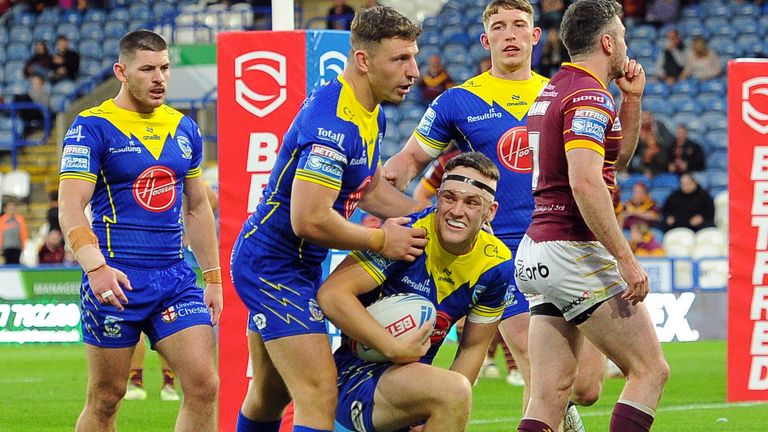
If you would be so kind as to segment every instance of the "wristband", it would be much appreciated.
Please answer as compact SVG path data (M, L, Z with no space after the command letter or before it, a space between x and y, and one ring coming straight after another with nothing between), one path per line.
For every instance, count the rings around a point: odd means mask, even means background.
M90 228L82 226L71 228L67 234L67 238L78 262L86 273L92 272L107 264L105 259L98 246L98 239Z
M218 265L217 267L206 270L202 272L203 278L206 284L222 284L221 269Z
M379 228L380 229L373 229L371 234L370 241L370 245L369 249L373 251L377 252L381 251L384 247L386 242L386 238L385 231Z

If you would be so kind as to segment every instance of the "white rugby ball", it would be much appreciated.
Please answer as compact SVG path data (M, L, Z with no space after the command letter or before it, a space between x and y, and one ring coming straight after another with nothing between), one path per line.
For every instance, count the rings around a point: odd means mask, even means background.
M384 327L391 334L396 337L400 337L419 328L426 323L434 325L436 318L436 310L431 301L421 295L405 293L384 297L373 303L366 308L376 321ZM350 348L361 359L374 362L389 362L388 358L374 349L356 341L350 339Z

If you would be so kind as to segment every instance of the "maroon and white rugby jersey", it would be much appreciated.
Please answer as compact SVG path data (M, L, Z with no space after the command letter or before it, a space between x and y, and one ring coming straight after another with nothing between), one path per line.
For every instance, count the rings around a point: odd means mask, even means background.
M566 152L575 148L584 148L593 150L604 157L603 175L607 188L612 192L615 187L615 163L618 157L622 139L622 130L615 103L603 82L586 69L571 63L564 63L562 70L553 76L550 82L542 91L529 110L527 124L530 147L534 149L533 188L535 206L531 223L526 234L535 241L566 240L590 241L595 239L580 213L569 184Z

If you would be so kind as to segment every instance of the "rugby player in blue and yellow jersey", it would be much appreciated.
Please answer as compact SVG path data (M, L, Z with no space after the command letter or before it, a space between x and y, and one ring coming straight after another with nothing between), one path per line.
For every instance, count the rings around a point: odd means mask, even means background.
M384 114L379 105L383 101L398 103L403 100L418 76L416 40L422 30L388 6L358 10L351 27L351 52L342 75L314 91L306 100L285 136L269 181L256 210L245 222L232 253L232 277L237 292L250 311L248 338L253 377L238 418L237 431L277 431L282 411L291 398L295 405L294 431L329 431L333 429L333 414L336 402L336 371L327 337L325 320L315 298L321 281L321 264L330 248L376 251L391 259L413 260L423 252L425 231L405 226L410 219L401 217L387 220L379 230L347 221L357 206L377 216L388 218L410 214L421 206L379 178L379 146L386 127Z
M339 402L336 412L337 431L388 431L399 430L417 422L424 422L423 431L465 431L471 408L472 385L485 358L486 350L495 333L509 293L513 294L512 278L514 273L511 251L496 237L480 229L494 218L498 203L494 200L500 171L489 158L478 152L460 154L449 161L437 195L437 205L413 216L413 226L425 229L431 239L423 254L412 262L394 261L371 251L353 252L325 281L317 295L321 308L345 336L360 342L385 355L391 362L376 363L358 359L345 342L334 355L338 369ZM396 338L374 320L364 307L379 297L411 292L429 299L436 307L437 317L434 329L426 325L412 335ZM429 366L452 325L465 315L467 319L457 354L449 370Z
M213 324L218 321L223 305L214 219L201 176L202 140L198 126L189 118L164 104L170 71L168 48L164 38L150 31L140 30L126 34L120 42L119 59L112 69L122 85L117 96L79 114L64 137L59 196L59 215L61 226L84 272L81 292L82 330L87 349L89 372L87 400L76 426L77 431L114 431L118 406L125 392L132 353L143 331L180 378L184 395L175 431L216 431L216 407L218 380ZM182 235L184 228L207 283L205 292L197 287L195 272L184 262ZM92 227L85 216L85 208L90 202L93 219ZM182 212L182 192L188 205Z

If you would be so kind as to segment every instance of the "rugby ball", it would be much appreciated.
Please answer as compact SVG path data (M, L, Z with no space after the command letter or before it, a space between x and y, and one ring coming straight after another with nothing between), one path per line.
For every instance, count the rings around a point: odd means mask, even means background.
M421 295L404 293L385 297L373 303L366 308L376 321L380 324L391 334L397 338L416 330L426 323L434 325L436 318L436 310L431 301ZM389 362L388 358L374 349L351 339L350 344L351 350L361 359L374 362Z

